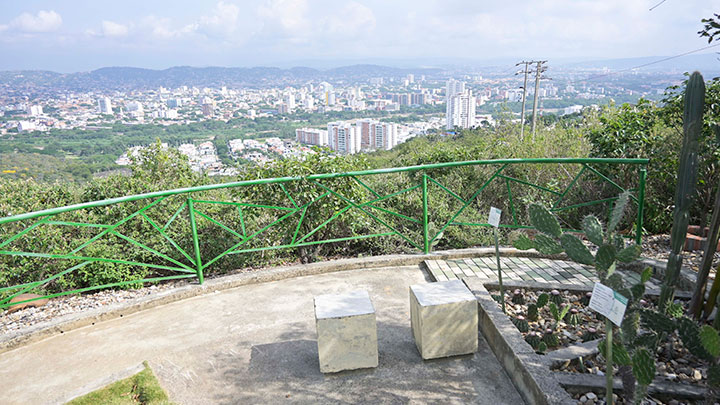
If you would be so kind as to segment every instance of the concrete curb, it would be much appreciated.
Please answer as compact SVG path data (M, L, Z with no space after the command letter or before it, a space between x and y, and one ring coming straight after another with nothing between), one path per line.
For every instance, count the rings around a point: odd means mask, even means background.
M403 254L343 259L300 265L267 268L236 274L206 279L203 285L194 283L120 303L60 317L54 320L37 324L17 332L3 334L0 338L0 353L71 330L93 325L97 322L113 319L181 300L245 285L268 282L303 276L350 270L413 265L418 265L425 260L456 259L472 257L480 257L494 255L494 248L471 248L433 252L429 254ZM501 248L501 255L512 256L542 257L536 253L509 248Z
M656 379L648 386L648 393L661 399L696 400L701 400L705 399L706 389L702 387L697 387ZM576 394L589 392L590 391L597 393L605 393L606 387L606 377L601 375L564 372L553 372L561 385ZM622 391L622 380L618 377L614 377L613 388L615 392Z
M576 403L549 371L547 362L526 343L520 333L505 314L500 309L483 284L483 280L467 277L464 281L477 298L478 304L480 329L496 357L525 401L530 404L572 404Z

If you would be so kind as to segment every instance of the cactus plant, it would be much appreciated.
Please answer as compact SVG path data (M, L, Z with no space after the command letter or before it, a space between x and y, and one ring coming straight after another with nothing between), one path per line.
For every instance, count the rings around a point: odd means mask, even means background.
M578 325L580 321L579 311L575 308L571 308L566 318L567 318L567 323L571 325Z
M537 350L542 340L538 333L536 332L529 332L525 338L525 341L534 349L532 350Z
M689 222L689 211L695 191L697 181L699 138L702 131L705 93L705 84L702 75L698 72L694 72L689 78L684 97L683 132L684 136L678 168L677 183L675 193L675 206L673 214L673 223L671 231L671 249L661 290L659 305L659 310L663 313L668 303L672 301L682 262L681 250L685 242L687 229Z
M512 323L514 324L521 333L527 333L529 330L529 325L528 323L523 316L518 316L514 318L511 318Z
M571 308L567 305L562 306L562 309L559 309L555 302L551 302L549 305L549 309L551 313L551 314L556 322L560 322L566 315L569 310Z
M557 336L554 332L553 330L548 328L549 329L546 329L543 335L542 340L547 346L548 347L553 348L558 346L559 344L559 340Z
M592 292L586 292L580 299L580 303L585 306L589 306L590 300L592 296Z
M541 308L545 306L549 300L549 297L547 293L542 293L538 296L536 304L538 308Z
M550 296L550 298L551 302L555 303L558 307L563 303L563 298L559 290L552 290Z
M536 350L537 353L544 354L547 350L548 346L547 345L544 341L541 341L538 346Z
M527 310L527 319L531 320L532 321L536 321L538 318L538 308L536 304L529 304Z
M512 301L515 304L523 305L525 302L524 294L518 289L515 289L513 292Z
M541 239L519 238L525 248L529 246L537 249L541 245L545 248L548 244L545 238L553 238L571 259L579 263L593 266L601 283L606 285L628 298L628 304L623 323L622 332L618 334L618 341L613 344L614 327L607 318L605 324L607 341L605 349L609 355L606 359L607 370L613 370L613 346L619 346L618 352L629 354L622 358L626 360L619 369L623 383L626 401L633 402L635 391L641 396L637 398L641 402L647 387L641 383L636 387L638 381L633 371L630 356L635 354L640 347L633 346L638 333L640 301L645 292L644 284L650 279L652 272L649 268L642 273L640 282L628 288L625 287L623 279L615 270L617 262L628 262L637 259L641 251L640 245L626 246L621 236L615 233L621 222L630 198L630 193L626 190L616 198L605 232L598 218L591 216L585 217L582 222L584 232L589 240L599 246L595 254L575 235L561 232L558 222L554 215L540 205L534 204L528 209L533 226L543 233ZM561 319L557 301L561 298L558 292L547 297L547 301L553 301L550 305L550 310L556 320ZM606 397L611 398L613 388L613 372L608 372L607 377ZM598 338L597 330L584 333L583 340L586 341ZM590 295L586 295L582 300L589 303ZM538 298L538 307L546 304ZM515 245L519 250L523 247Z
M583 342L587 342L593 340L595 340L601 337L600 333L594 328L588 328L583 334L581 338Z

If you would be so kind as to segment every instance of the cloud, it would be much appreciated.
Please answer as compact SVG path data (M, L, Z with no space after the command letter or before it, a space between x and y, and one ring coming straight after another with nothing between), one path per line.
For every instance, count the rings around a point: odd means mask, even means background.
M332 34L339 35L354 36L368 33L374 29L376 25L376 19L372 9L357 2L351 1L344 6L337 14L326 20L327 31Z
M129 31L128 26L118 23L111 21L104 20L106 21L102 21L102 35L108 37L122 37L127 36Z
M283 29L287 31L293 31L308 28L308 21L307 17L308 9L308 2L305 0L268 0L258 8L258 15L262 18L278 24Z
M22 13L11 21L9 25L9 28L22 32L31 33L38 33L56 31L62 24L62 19L58 12L41 10L36 15L26 12Z

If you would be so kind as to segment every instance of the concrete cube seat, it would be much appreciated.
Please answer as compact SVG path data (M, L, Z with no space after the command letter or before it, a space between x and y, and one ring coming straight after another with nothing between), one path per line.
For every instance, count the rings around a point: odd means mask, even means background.
M377 329L375 311L367 291L358 290L342 294L330 294L317 296L314 300L320 369L324 373L330 373L348 370L377 367L378 363Z
M474 353L478 346L478 305L474 296L461 280L449 281L415 285L410 286L411 326L416 345L423 359L439 358Z

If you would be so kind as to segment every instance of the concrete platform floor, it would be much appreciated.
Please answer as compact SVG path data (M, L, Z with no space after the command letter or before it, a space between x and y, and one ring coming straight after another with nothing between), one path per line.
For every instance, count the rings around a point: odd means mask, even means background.
M245 286L176 302L68 332L0 354L0 404L29 404L60 403L104 384L136 367L147 359L173 402L184 404L231 403L250 404L310 403L416 404L433 403L456 404L522 404L522 400L481 335L477 354L423 362L415 346L410 329L408 285L430 281L417 265L400 267L345 271ZM326 375L319 373L312 297L325 293L336 293L359 288L368 290L377 313L379 350L379 368Z

